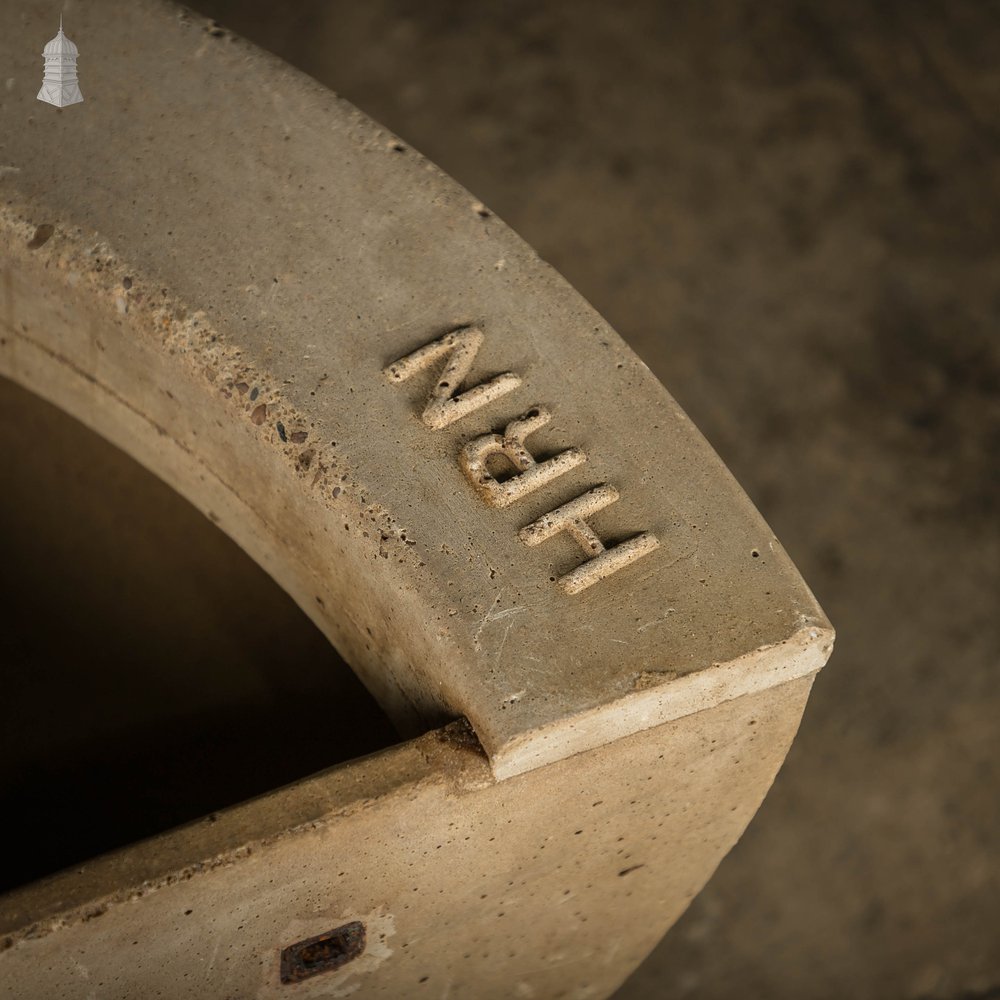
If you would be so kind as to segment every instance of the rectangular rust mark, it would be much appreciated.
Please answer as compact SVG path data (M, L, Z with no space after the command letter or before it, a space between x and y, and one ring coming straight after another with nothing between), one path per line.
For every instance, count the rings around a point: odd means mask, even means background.
M362 954L366 945L366 933L364 923L353 921L335 929L291 945L282 950L280 962L280 981L284 984L297 983L322 973L336 970Z

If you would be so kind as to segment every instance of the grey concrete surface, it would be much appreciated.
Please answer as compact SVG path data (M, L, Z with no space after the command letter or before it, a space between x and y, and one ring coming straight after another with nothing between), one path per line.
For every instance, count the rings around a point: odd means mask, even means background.
M998 408L1000 11L995 3L775 3L493 4L392 2L273 5L203 0L198 8L316 76L435 160L524 236L580 290L647 361L718 450L785 544L839 630L837 654L817 684L793 753L751 829L683 920L619 994L624 998L983 998L1000 996L1000 796L998 792Z
M751 828L680 923L619 994L621 998L880 998L985 1000L1000 996L997 730L998 588L997 484L1000 286L998 277L1000 17L996 3L779 3L483 4L394 2L263 4L200 2L199 8L316 76L435 160L521 233L581 291L650 364L749 491L839 629L837 652L816 685L792 754ZM218 616L213 652L273 687L278 651L294 662L317 656L323 641L282 595L195 517L163 511L186 527L193 552L175 551L160 583L167 589L193 574L214 596L211 610L192 592L180 593L192 632ZM189 788L192 770L214 767L216 787L241 794L229 779L247 750L281 774L274 748L297 739L295 761L310 769L324 752L290 711L263 746L243 718L223 748L205 735L220 721L209 690L204 718L184 721L186 752L155 761L174 788ZM166 565L156 520L130 529L125 545ZM313 708L341 688L314 660L301 700ZM101 490L102 476L128 477L109 455L78 467ZM195 817L207 803L157 802L164 824ZM92 758L88 781L129 772L132 763ZM48 706L72 720L74 690L52 689ZM251 619L259 639L244 648L228 641ZM121 574L114 584L140 616L148 613ZM115 807L141 811L122 823L151 820L139 796ZM59 748L37 745L40 767L58 763ZM121 533L97 505L95 517L108 538ZM31 433L45 434L49 418L38 412ZM127 481L146 503L155 488ZM46 539L65 553L78 542ZM24 403L5 388L4 406ZM198 690L195 663L186 690Z
M0 58L10 73L0 115L7 161L0 214L0 373L64 410L153 472L235 540L322 630L400 727L465 715L486 755L480 810L451 790L448 811L435 805L422 778L381 796L395 753L368 758L375 781L358 786L356 770L333 770L377 835L344 827L337 807L295 823L280 792L243 806L237 830L251 838L214 851L200 833L232 829L232 811L4 897L0 923L4 991L13 997L245 996L281 992L275 967L284 942L384 912L408 954L358 984L365 996L607 997L682 914L757 811L796 732L813 675L830 653L833 633L793 565L716 455L643 363L572 288L470 194L332 92L209 22L156 0L124 8L108 0L76 13L77 35L93 54L87 115L38 114L26 37L45 31L43 2L5 13ZM544 405L559 403L560 427L587 448L590 474L610 485L579 497L579 484L508 513L507 524L477 496L483 475L455 463L463 444L494 446L485 409L525 383ZM75 705L77 738L95 716L115 716L98 743L121 758L134 754L130 687L154 686L142 648L156 633L140 631L121 700ZM35 704L25 700L20 726L42 719L60 667L109 681L99 627L95 649L64 642L49 662L16 664L41 682ZM42 432L27 457L0 472L13 491L32 463L50 474L41 531L53 517L75 528L76 491ZM40 605L66 562L91 596L109 585L99 553L89 574L67 555L6 581ZM456 395L487 337L512 371ZM648 535L608 523L602 512L618 490L650 515ZM415 404L394 385L448 351L453 357ZM97 490L105 522L155 516L156 507ZM565 527L594 560L581 570L579 553L525 555ZM5 426L16 452L31 424L13 393ZM85 763L60 725L39 744L62 741L65 770ZM126 607L111 601L100 621L118 646ZM74 846L97 812L84 809L62 826ZM2 522L5 537L37 549L16 513ZM519 447L515 484L540 483L531 459ZM61 638L69 616L46 604L42 628ZM158 602L159 624L180 626L169 599ZM147 69L158 58L175 72L168 86ZM507 885L495 914L481 891ZM323 997L341 991L332 979L304 992ZM182 909L189 880L204 894ZM502 451L524 435L508 423ZM540 403L517 423L546 420ZM194 656L208 644L186 634ZM40 800L54 790L31 781ZM501 946L474 954L485 938ZM415 839L433 848L413 856Z
M819 670L832 648L833 631L794 566L717 456L647 367L559 274L461 187L335 94L244 41L157 0L125 9L109 0L77 14L78 35L95 53L87 115L43 114L26 80L36 61L22 41L45 32L45 2L27 4L0 29L0 61L13 76L0 107L9 171L5 182L2 373L54 402L143 463L223 528L288 591L346 658L401 731L419 731L467 716L501 779L734 697ZM515 482L525 489L516 508L493 509L478 495L483 477L456 459L466 448L497 444L491 432L523 415L542 418L541 400L559 416L527 446L542 456L579 443L581 462L524 471ZM146 65L152 51L174 68L169 89L152 84ZM496 376L469 389L478 366L500 366ZM90 280L113 308L101 314Z

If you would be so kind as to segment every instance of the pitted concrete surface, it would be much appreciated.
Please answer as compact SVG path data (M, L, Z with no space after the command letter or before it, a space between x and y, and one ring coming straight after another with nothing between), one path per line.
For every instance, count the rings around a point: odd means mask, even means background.
M840 629L837 659L816 685L796 746L749 831L668 938L619 994L624 998L989 998L1000 981L995 942L1000 916L997 857L996 498L991 456L997 452L996 250L1000 189L995 172L998 32L992 7L969 2L948 4L679 4L504 6L402 2L284 8L202 3L203 10L312 73L420 149L476 194L558 267L650 364L749 491Z
M1 220L9 261L1 291L7 336L0 346L2 371L60 405L144 462L232 534L325 630L393 718L412 731L461 715L470 719L498 777L511 776L733 698L815 673L832 651L833 630L778 542L707 444L648 369L579 295L489 210L389 132L304 75L180 8L151 1L119 12L113 4L77 12L78 37L96 52L86 113L39 115L33 95L17 84L33 63L21 42L45 23L42 4L7 13L0 48L15 83L0 98L0 121L11 166ZM464 447L542 405L558 414L554 424L536 433L539 456L580 445L587 463L534 486L512 509L490 509L456 458ZM146 71L153 45L172 71L169 89ZM315 454L315 472L301 465L307 450Z
M41 4L6 13L0 53L13 72L0 99L7 165L0 216L0 370L138 460L234 538L322 630L403 729L466 715L460 740L439 731L105 857L85 862L0 899L2 988L15 997L271 995L281 991L288 945L311 946L335 921L371 935L352 968L301 993L400 997L421 984L476 997L609 995L684 911L755 813L791 743L814 676L832 650L833 630L777 541L711 449L652 374L581 297L488 209L396 137L307 77L185 10L153 0L125 8L96 3L76 15L79 41L95 53L85 114L42 116L22 85L31 59L16 41L44 22ZM69 472L49 462L50 485L68 502L55 516L73 520ZM146 73L151 51L173 66L170 80ZM10 394L14 438L28 419ZM522 470L499 482L493 457ZM101 737L129 754L128 732ZM589 483L563 481L585 461ZM563 438L547 435L555 408ZM92 587L114 583L98 566Z
M998 302L1000 37L995 6L977 3L641 3L633 4L297 3L294 8L202 1L200 8L303 68L393 129L476 193L571 281L651 365L757 502L839 628L838 656L817 684L793 753L749 832L665 942L620 993L622 998L986 998L1000 989L997 728L997 594Z

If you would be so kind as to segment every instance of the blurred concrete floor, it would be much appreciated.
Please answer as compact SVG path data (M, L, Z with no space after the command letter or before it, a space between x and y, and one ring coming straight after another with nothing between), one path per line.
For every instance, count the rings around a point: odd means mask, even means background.
M837 651L815 688L796 746L757 819L684 919L623 989L620 998L1000 998L1000 682L998 491L1000 477L1000 5L980 0L810 3L804 2L471 2L431 0L275 4L201 0L195 6L318 78L428 155L516 229L584 294L646 360L725 459L797 562L839 630Z
M796 3L791 2L475 3L405 0L293 4L200 0L198 8L317 77L436 161L517 230L597 307L646 360L722 455L796 561L839 630L837 651L817 685L789 760L748 832L680 923L619 993L621 1000L664 998L1000 998L1000 632L1000 475L1000 6L988 2ZM155 739L171 739L201 775L214 768L190 815L331 762L296 710L275 721L272 709L290 662L310 663L295 697L304 706L343 697L352 716L363 701L310 626L248 561L162 495L143 502L148 524L127 525L92 508L86 538L98 566L113 537L139 562L158 566L151 592L191 580L175 597L180 635L154 632L165 665L184 658L173 641L203 630L206 661L229 663L205 693L206 669L192 658L177 690L158 680L152 695L161 725L125 778L150 796L149 767L163 766ZM95 445L64 445L60 462L87 453L77 477L134 504L152 492ZM18 467L28 475L54 417L0 385L0 427L29 432ZM190 785L177 770L164 774L159 802L139 801L142 822L177 822L173 792ZM133 584L104 567L138 634L149 628ZM47 711L68 727L79 693L60 684L47 694ZM345 726L340 753L347 757L392 740L369 711L361 728L377 731L373 745L361 746ZM153 554L157 523L179 525L190 546ZM108 748L94 739L67 780L84 781ZM123 640L119 674L107 684L128 711L129 645ZM89 589L83 570L59 577L70 604ZM39 525L60 520L58 496L35 512ZM177 720L198 690L205 718ZM260 728L270 733L247 769L244 754ZM236 671L256 679L233 704ZM39 541L81 555L78 539ZM21 796L55 779L55 764ZM250 770L262 785L233 784ZM17 549L26 573L33 552Z

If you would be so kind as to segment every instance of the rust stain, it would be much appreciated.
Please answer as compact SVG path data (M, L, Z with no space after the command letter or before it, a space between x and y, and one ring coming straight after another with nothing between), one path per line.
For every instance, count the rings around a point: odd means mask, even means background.
M364 924L359 921L353 921L323 934L299 942L282 949L280 963L280 981L284 984L297 983L322 973L336 970L362 954L366 946L366 932Z

